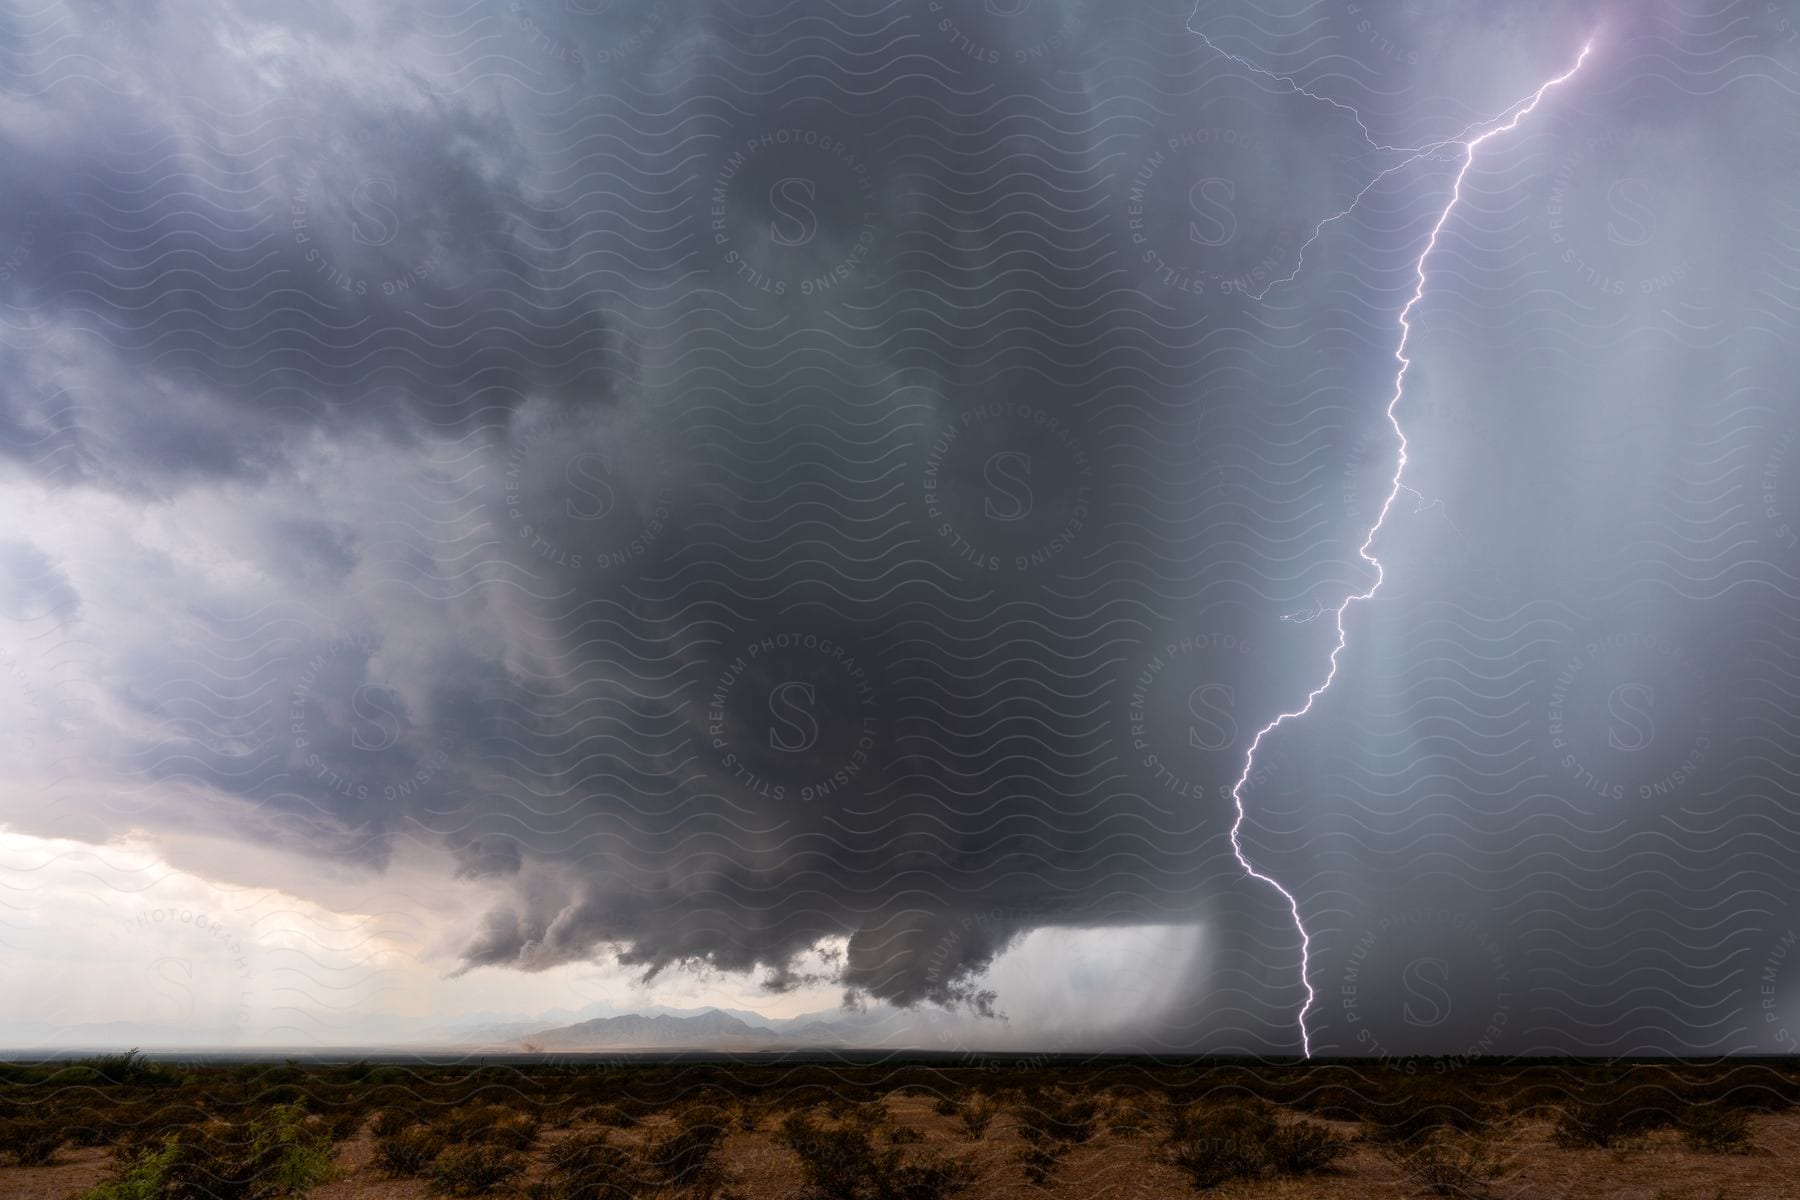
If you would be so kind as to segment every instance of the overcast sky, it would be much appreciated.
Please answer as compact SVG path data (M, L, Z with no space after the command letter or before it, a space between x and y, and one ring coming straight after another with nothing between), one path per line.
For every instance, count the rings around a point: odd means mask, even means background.
M1283 896L1233 857L1231 792L1254 734L1326 678L1338 603L1375 582L1357 551L1390 489L1398 320L1463 161L1462 145L1593 48L1581 71L1478 153L1431 256L1408 342L1406 484L1374 549L1387 571L1377 598L1350 610L1332 689L1264 742L1244 791L1243 852L1293 895L1310 938L1308 1035L1319 1054L1792 1051L1800 1022L1800 14L1769 0L775 1L453 0L394 4L42 0L0 18L0 938L16 984L0 1001L0 1043L57 1044L75 1026L119 1021L201 1043L331 1045L482 1014L711 1003L780 1015L870 1005L935 1043L1293 1053L1301 1048L1301 935Z

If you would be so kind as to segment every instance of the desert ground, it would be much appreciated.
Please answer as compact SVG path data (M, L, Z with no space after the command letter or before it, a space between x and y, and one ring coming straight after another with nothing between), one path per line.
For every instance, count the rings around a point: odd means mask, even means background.
M381 1200L480 1195L556 1200L695 1197L699 1200L1023 1200L1028 1197L1318 1197L1324 1200L1432 1196L1591 1200L1771 1200L1800 1196L1800 1065L1749 1063L1308 1064L1076 1062L623 1061L488 1065L168 1065L114 1055L82 1064L12 1065L0 1094L0 1196L22 1200Z

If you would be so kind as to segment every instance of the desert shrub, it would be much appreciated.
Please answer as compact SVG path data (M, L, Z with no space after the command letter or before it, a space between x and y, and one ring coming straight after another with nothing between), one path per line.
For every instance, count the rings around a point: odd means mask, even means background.
M1168 1159L1185 1172L1193 1186L1203 1190L1243 1178L1255 1178L1262 1174L1262 1154L1255 1144L1232 1137L1184 1137L1181 1141L1173 1142L1168 1149Z
M879 1128L891 1122L891 1113L884 1101L878 1099L851 1106L842 1118L849 1123L871 1131Z
M548 1172L544 1179L534 1182L527 1190L527 1200L631 1200L639 1194L633 1160L628 1151L611 1143L605 1133L585 1133L571 1136L553 1145L545 1156Z
M726 1178L717 1153L727 1133L725 1111L709 1104L699 1104L684 1110L672 1124L660 1130L645 1143L641 1152L643 1170L648 1177L666 1187L708 1194L723 1186Z
M395 1107L387 1107L377 1110L370 1124L370 1133L377 1138L390 1138L407 1128L422 1124L421 1118L406 1109Z
M831 1129L818 1126L805 1113L794 1113L785 1118L779 1137L799 1158L803 1176L813 1191L826 1200L862 1200L870 1194L869 1182L879 1171L878 1157L866 1130L850 1127Z
M92 1073L93 1081L104 1084L157 1087L176 1087L184 1083L187 1077L172 1065L151 1063L135 1048L122 1053L93 1056L79 1061L75 1066Z
M46 1164L52 1161L56 1152L68 1139L67 1127L60 1121L50 1121L38 1117L24 1116L0 1122L0 1152L9 1155L19 1166L34 1166Z
M618 1106L610 1104L602 1104L584 1107L577 1112L574 1119L575 1124L589 1123L609 1127L627 1128L635 1124L636 1120L631 1114Z
M85 1195L84 1200L273 1200L303 1194L333 1177L331 1144L321 1132L307 1127L304 1114L295 1108L275 1108L245 1126L214 1121L186 1126L167 1136L161 1146L123 1146L111 1178Z
M432 1193L464 1197L485 1195L511 1183L523 1175L528 1162L522 1154L496 1146L475 1144L454 1146L443 1151L432 1166L429 1187Z
M1628 1093L1604 1091L1574 1097L1559 1108L1552 1130L1554 1142L1565 1148L1595 1147L1608 1148L1622 1142L1635 1141L1668 1121L1668 1114L1658 1107L1636 1103Z
M1464 1200L1481 1200L1491 1194L1493 1185L1512 1171L1511 1165L1487 1135L1456 1136L1441 1132L1419 1140L1391 1145L1385 1152L1408 1181L1419 1191L1429 1195Z
M166 1139L187 1127L206 1123L210 1118L198 1108L190 1105L165 1105L153 1103L127 1103L94 1114L95 1134L105 1144L123 1145L132 1148L162 1146Z
M763 1105L747 1102L737 1106L732 1115L733 1123L738 1130L745 1132L754 1132L760 1127L765 1114Z
M895 1125L886 1129L885 1135L890 1145L919 1144L925 1140L925 1136L919 1129Z
M934 1112L938 1115L948 1117L956 1116L961 1106L956 1098L951 1095L945 1094L937 1097L932 1106Z
M1279 1125L1264 1144L1264 1152L1270 1167L1279 1175L1308 1175L1325 1171L1350 1152L1350 1142L1348 1138L1316 1122L1302 1120Z
M570 1127L576 1120L583 1106L574 1101L560 1100L543 1105L539 1114L544 1124L554 1129L564 1129Z
M426 1174L445 1147L445 1141L439 1135L427 1126L415 1124L401 1128L398 1132L378 1137L374 1143L375 1162L383 1171L396 1176L417 1176Z
M1690 1108L1681 1121L1682 1135L1687 1146L1695 1152L1745 1154L1755 1150L1748 1114L1742 1110L1714 1105Z
M499 1105L466 1105L447 1112L433 1122L432 1126L446 1142L454 1145L465 1144L489 1145L512 1150L528 1150L536 1139L539 1123L534 1115Z
M1054 1142L1072 1145L1085 1143L1095 1135L1100 1103L1092 1096L1070 1096L1057 1091L1036 1093L1024 1099L1014 1110L1021 1136L1031 1143Z
M1013 1111L1019 1132L1026 1144L1015 1153L1028 1181L1039 1186L1048 1184L1072 1146L1090 1141L1096 1131L1100 1103L1095 1098L1086 1096L1072 1097L1056 1091L1042 1091L1021 1097Z
M58 1118L70 1144L79 1147L92 1147L108 1145L116 1141L114 1123L107 1113L96 1109L81 1108L69 1111Z
M309 1127L315 1128L331 1142L342 1141L355 1135L363 1125L366 1114L359 1108L348 1108L340 1111L313 1115L309 1120Z
M959 1120L967 1137L971 1140L980 1140L985 1134L999 1110L998 1106L983 1096L976 1095L963 1104L958 1113Z
M1381 1097L1362 1100L1355 1115L1366 1122L1368 1139L1381 1143L1400 1144L1430 1138L1447 1132L1480 1133L1495 1123L1499 1116L1493 1104L1436 1078L1419 1080L1409 1079L1394 1088L1385 1090ZM1350 1106L1333 1104L1328 1110L1337 1115Z
M281 1083L261 1089L255 1094L254 1099L257 1104L269 1106L305 1106L310 1098L306 1089L297 1083Z
M1126 1101L1116 1105L1108 1115L1106 1124L1109 1131L1122 1138L1129 1140L1153 1131L1158 1127L1157 1115L1154 1110L1136 1101Z
M177 1151L172 1140L167 1144L155 1147L122 1147L109 1178L81 1195L81 1200L163 1200L163 1182Z
M901 1149L876 1150L867 1127L847 1122L836 1128L821 1127L804 1113L793 1113L784 1121L779 1138L796 1154L812 1194L825 1200L943 1200L967 1188L974 1180L974 1170L964 1161L932 1157L905 1161Z
M629 1156L625 1149L611 1142L609 1135L598 1132L574 1134L552 1145L545 1153L545 1161L550 1171L556 1174L583 1174L607 1167L626 1164Z
M1350 1150L1348 1139L1312 1121L1280 1122L1273 1107L1258 1099L1229 1104L1171 1110L1165 1120L1170 1160L1187 1174L1196 1189L1214 1188L1235 1180L1255 1179L1270 1175L1305 1175L1327 1170Z
M1067 1144L1047 1141L1030 1142L1015 1151L1015 1158L1021 1165L1027 1181L1037 1186L1046 1186L1051 1182L1070 1148Z
M975 1180L975 1170L964 1160L933 1156L909 1162L889 1161L875 1191L876 1200L945 1200L967 1189Z
M480 1139L487 1144L520 1151L528 1150L536 1141L540 1127L538 1118L531 1114L513 1113L489 1126Z

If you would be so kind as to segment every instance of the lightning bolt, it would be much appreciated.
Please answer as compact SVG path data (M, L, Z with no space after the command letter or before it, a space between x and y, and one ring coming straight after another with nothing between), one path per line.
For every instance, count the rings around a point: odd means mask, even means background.
M1352 114L1368 144L1379 150L1399 150L1412 156L1378 175L1356 196L1349 208L1321 222L1301 251L1318 239L1327 225L1349 214L1378 182L1406 166L1454 144L1462 150L1462 160L1449 201L1442 210L1414 267L1418 284L1398 316L1401 333L1395 356L1399 364L1393 396L1384 412L1398 439L1397 465L1387 497L1359 550L1360 557L1374 569L1374 582L1366 591L1348 596L1334 609L1323 609L1304 618L1309 621L1330 612L1334 618L1337 635L1325 679L1307 695L1302 707L1279 715L1256 733L1246 751L1245 765L1231 792L1237 814L1229 835L1233 853L1247 875L1270 886L1287 902L1301 940L1300 976L1306 996L1297 1018L1306 1059L1312 1052L1306 1018L1317 997L1310 981L1310 938L1294 895L1274 878L1255 869L1243 850L1240 833L1247 818L1242 792L1254 772L1257 752L1266 738L1285 723L1304 717L1335 680L1341 655L1347 644L1345 614L1352 605L1374 598L1385 579L1384 567L1371 551L1401 493L1418 494L1403 483L1410 445L1396 414L1412 362L1406 353L1412 331L1410 316L1428 288L1426 265L1461 199L1463 185L1483 144L1514 129L1539 106L1547 93L1576 76L1594 49L1591 37L1568 72L1547 81L1532 94L1490 120L1465 129L1459 137L1423 147L1400 148L1378 145L1356 109L1306 90L1290 78L1274 74L1226 52L1201 34L1197 34L1209 47L1258 74L1290 85L1295 91ZM1275 284L1291 281L1300 273L1297 265L1294 274Z

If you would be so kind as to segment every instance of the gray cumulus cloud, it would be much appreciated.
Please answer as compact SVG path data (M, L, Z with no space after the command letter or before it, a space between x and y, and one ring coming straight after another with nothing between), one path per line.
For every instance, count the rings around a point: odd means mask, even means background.
M36 718L67 731L78 771L28 766L5 819L25 831L102 841L131 829L271 847L371 888L415 849L442 855L442 889L487 897L485 915L446 932L445 971L616 963L653 978L671 971L749 973L774 995L826 984L865 1001L1004 1014L987 976L1037 929L1188 925L1204 941L1180 1001L1132 1024L1136 1048L1316 1053L1747 1052L1775 1049L1756 982L1799 918L1793 744L1800 415L1793 403L1800 37L1781 5L1450 0L689 4L680 0L288 6L59 3L0 27L0 450L23 514L0 540L0 619ZM1407 472L1375 543L1383 590L1361 552L1395 472L1401 314L1408 311ZM1441 227L1464 164L1462 131L1487 129L1595 41L1583 70L1483 145ZM57 647L85 647L79 723L55 689Z

